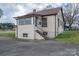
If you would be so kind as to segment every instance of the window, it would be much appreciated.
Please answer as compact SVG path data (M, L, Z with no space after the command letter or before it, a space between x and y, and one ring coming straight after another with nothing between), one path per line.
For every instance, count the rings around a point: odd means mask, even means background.
M31 18L28 18L24 19L17 20L19 21L19 25L26 25L31 24Z
M47 35L47 32L43 32L43 35Z
M27 24L31 24L31 20L25 20L25 26Z
M42 18L42 27L47 27L47 18Z
M39 25L41 25L41 22L39 22Z
M28 37L28 34L27 33L23 33L23 37Z
M19 25L24 25L24 20L17 20L19 21Z

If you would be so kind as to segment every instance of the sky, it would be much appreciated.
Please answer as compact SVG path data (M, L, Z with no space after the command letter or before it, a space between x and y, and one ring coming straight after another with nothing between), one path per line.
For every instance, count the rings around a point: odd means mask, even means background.
M22 3L24 4L20 3L0 3L0 9L2 9L3 13L3 15L0 19L0 23L15 23L16 25L16 21L13 17L24 15L33 11L33 9L40 10L44 9L44 7L45 9L47 5L52 5L52 7L60 7L62 5L58 3L59 4L51 3Z
M0 3L53 3L51 2L56 3L79 3L79 0L0 0Z

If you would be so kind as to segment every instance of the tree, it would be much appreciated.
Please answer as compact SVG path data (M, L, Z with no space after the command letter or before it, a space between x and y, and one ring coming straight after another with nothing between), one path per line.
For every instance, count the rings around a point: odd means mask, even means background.
M79 13L79 4L64 4L63 7L64 12L63 10L64 14L64 17L66 25L67 24L69 24L69 30L71 30L71 27L76 18Z
M3 12L1 8L0 11L0 19L3 14Z
M44 8L47 9L53 8L52 7L52 5L48 5Z
M15 24L13 23L0 23L0 29L6 30L10 30L8 29L13 30L11 29L15 28Z

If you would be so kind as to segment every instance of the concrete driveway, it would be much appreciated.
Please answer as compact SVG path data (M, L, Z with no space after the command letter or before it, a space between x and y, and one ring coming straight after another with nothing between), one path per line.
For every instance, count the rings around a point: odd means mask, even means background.
M61 44L57 42L52 40L40 41L34 41L36 40L32 41L27 41L29 40L25 41L20 41L10 38L1 38L0 36L0 56L74 56L79 55L79 45L65 44Z

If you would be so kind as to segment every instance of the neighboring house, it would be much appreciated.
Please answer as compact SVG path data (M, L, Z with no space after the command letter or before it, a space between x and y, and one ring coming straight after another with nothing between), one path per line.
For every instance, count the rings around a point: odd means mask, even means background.
M64 31L64 24L63 15L62 8L52 8L54 9L49 9L40 11L36 11L34 8L33 12L22 16L14 17L17 21L16 38L17 36L17 38L28 39L45 39L52 38L56 37L56 36Z

